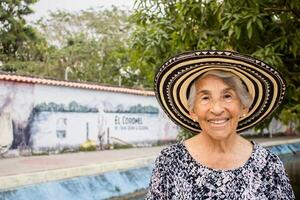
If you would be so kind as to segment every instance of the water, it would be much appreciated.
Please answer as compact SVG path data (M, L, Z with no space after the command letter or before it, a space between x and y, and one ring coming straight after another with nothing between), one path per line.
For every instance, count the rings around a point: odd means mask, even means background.
M279 155L285 166L285 168L289 176L291 184L293 188L295 195L296 199L300 199L300 142L295 144L282 145L274 146L269 148L272 152L278 155Z
M126 171L112 172L94 176L78 177L66 180L52 182L19 188L8 191L0 192L0 200L41 200L39 199L48 200L93 200L108 199L116 196L122 196L118 199L136 200L140 200L144 199L145 193L141 192L136 195L129 198L123 198L123 196L129 193L133 193L138 190L146 191L148 186L152 170L152 166L136 169L130 169ZM300 143L296 144L288 145L282 145L269 148L272 152L280 156L285 165L288 174L297 200L300 199Z
M2 192L0 194L0 200L70 200L95 200L108 199L114 196L121 196L130 193L132 193L142 188L146 189L148 186L152 167L144 167L142 168L134 169L130 169L126 171L111 172L99 175L93 176L78 177L70 179L39 184L24 187Z
M286 170L289 176L291 184L293 188L295 195L296 199L300 199L300 152L296 152L298 153L295 155L290 155L282 157L281 158L285 165Z

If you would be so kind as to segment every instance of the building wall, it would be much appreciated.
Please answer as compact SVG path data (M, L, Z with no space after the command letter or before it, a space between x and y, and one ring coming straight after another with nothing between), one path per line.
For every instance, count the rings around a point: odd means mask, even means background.
M169 120L160 108L154 96L147 96L117 92L113 92L75 88L69 87L7 81L0 80L0 153L5 152L8 148L13 149L28 147L34 150L59 149L66 147L77 147L88 139L93 140L99 144L115 143L130 144L145 146L161 141L175 140L178 132L178 127ZM288 128L278 121L273 120L268 128L261 131L262 134L272 134L281 133L292 134L293 130L290 125ZM256 134L253 128L242 134Z
M28 132L26 128L27 127L30 114L34 106L34 88L32 84L27 84L5 81L0 81L0 111L1 115L6 115L8 120L2 123L1 122L1 126L12 127L11 129L3 129L3 127L0 127L0 134L7 140L3 141L0 141L0 146L7 146L12 148L16 148L22 143L28 142L29 138Z
M17 148L21 146L28 146L33 149L49 149L61 148L65 146L77 146L85 142L87 138L99 142L100 137L104 143L118 142L126 144L132 144L145 145L162 140L174 140L179 129L168 119L160 108L154 96L148 96L102 91L36 84L26 84L9 81L0 81L0 90L3 91L0 95L0 109L1 113L9 113L12 121L7 120L7 123L12 123L12 131L1 131L0 134L12 135L13 140L11 148Z

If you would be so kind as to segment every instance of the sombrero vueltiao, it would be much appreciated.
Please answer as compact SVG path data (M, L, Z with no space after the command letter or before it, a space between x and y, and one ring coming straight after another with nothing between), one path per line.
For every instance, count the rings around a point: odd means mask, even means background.
M285 82L280 73L276 70L260 60L231 51L207 50L202 50L183 53L175 56L167 60L160 68L155 77L155 93L158 101L165 112L176 124L184 128L193 132L200 132L201 130L198 123L193 121L189 114L188 101L187 101L189 89L194 80L202 74L213 69L218 69L231 72L238 76L245 85L248 91L253 98L248 114L240 120L237 128L237 132L241 132L254 126L262 121L270 115L278 106L282 101L285 95L286 87Z

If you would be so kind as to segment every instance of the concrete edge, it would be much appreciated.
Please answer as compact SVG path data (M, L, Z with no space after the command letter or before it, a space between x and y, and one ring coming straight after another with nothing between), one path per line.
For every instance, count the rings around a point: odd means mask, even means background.
M95 175L103 173L129 169L132 168L144 167L154 162L156 155L147 157L129 160L125 160L113 162L83 166L44 171L34 172L22 174L6 176L0 177L0 192L5 191L12 190L19 187L27 186L51 181L55 181L77 177L84 176ZM292 139L280 141L270 141L258 143L265 147L275 146L285 144L300 143L300 138L296 139Z
M264 147L276 146L280 145L289 144L298 143L300 142L300 138L296 138L298 139L291 139L279 141L269 141L258 143Z
M109 172L129 169L132 168L144 167L150 164L154 161L155 157L147 157L130 160L112 162L106 163L83 166L68 168L52 170L42 171L23 174L13 175L0 177L0 192L5 191L12 190L18 187L31 185L45 182L62 180L64 179L68 179L81 176L86 176L99 174Z

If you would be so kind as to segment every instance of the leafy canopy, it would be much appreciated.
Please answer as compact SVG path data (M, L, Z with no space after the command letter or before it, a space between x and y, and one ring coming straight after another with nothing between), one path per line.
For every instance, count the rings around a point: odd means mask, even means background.
M132 36L133 40L131 58L134 63L133 66L137 66L145 77L144 85L150 87L152 86L154 75L158 67L169 57L177 53L190 50L203 49L219 49L234 50L244 54L251 55L262 60L281 71L287 82L288 90L284 105L273 115L290 126L300 125L300 1L292 0L247 0L243 1L237 0L187 0L183 1L179 0L136 0L135 4L136 8L132 18L136 25L136 29ZM267 126L272 118L271 118L262 125Z
M256 57L266 62L281 71L287 82L287 95L283 106L273 115L293 128L300 125L300 2L296 0L200 0L136 0L134 11L129 18L130 13L116 8L109 10L89 10L76 13L68 13L60 11L52 14L50 18L38 20L34 28L27 25L23 17L32 12L29 6L37 0L1 0L0 5L0 70L53 77L63 79L67 73L69 80L91 81L116 85L120 84L135 87L152 88L154 75L159 66L170 56L184 51L200 49L222 49L233 50ZM268 125L272 117L263 124Z

